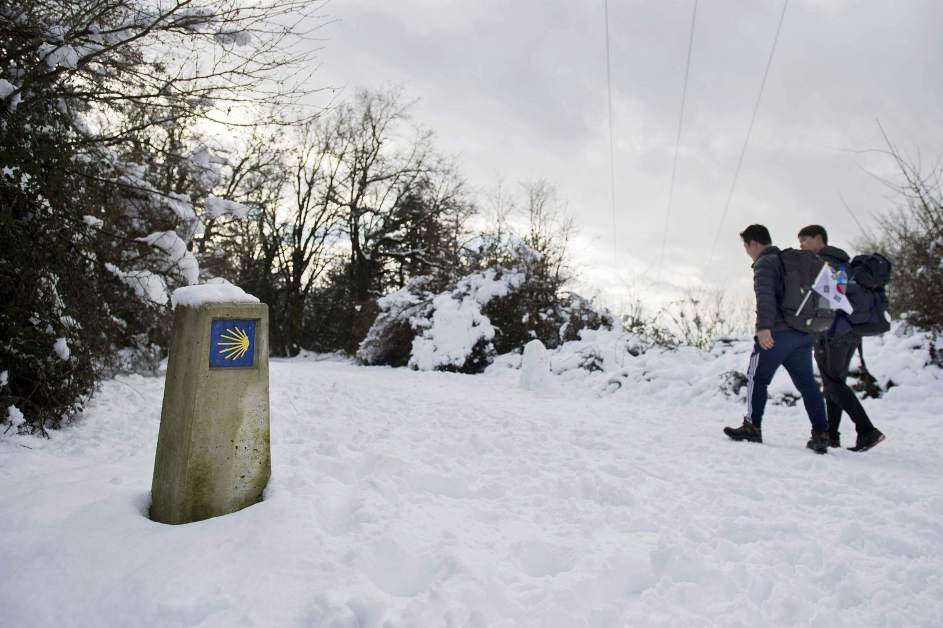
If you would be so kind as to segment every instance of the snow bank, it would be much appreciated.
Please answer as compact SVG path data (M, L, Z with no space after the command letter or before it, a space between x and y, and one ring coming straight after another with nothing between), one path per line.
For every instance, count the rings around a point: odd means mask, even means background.
M548 385L570 391L582 390L597 397L612 395L621 398L636 398L640 396L668 401L679 395L700 407L721 407L731 400L744 401L746 392L746 372L753 346L751 337L719 341L709 352L690 347L669 348L649 347L634 334L616 331L581 330L579 340L565 343L550 353L551 371L555 376ZM931 386L943 388L943 370L932 365L930 351L932 340L929 334L916 331L903 323L895 322L890 332L881 337L865 338L863 343L867 369L887 396L893 398L919 397ZM800 398L784 369L779 369L769 389L771 403L792 405ZM485 373L494 375L522 368L520 355L498 356ZM860 360L856 355L852 361L851 372L860 372Z
M216 303L260 303L258 298L245 292L241 288L219 278L204 284L183 287L175 289L171 297L172 307L184 306L189 307L198 307L205 304Z

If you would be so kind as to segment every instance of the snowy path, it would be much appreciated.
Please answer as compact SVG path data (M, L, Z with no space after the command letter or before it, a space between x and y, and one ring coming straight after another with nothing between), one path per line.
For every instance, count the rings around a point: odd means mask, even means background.
M158 525L145 518L161 402L162 380L130 377L108 382L73 433L44 442L20 438L0 440L0 626L326 626L336 627L501 626L943 626L943 426L933 410L941 398L869 404L890 439L870 453L835 452L819 457L803 448L809 425L797 409L773 408L764 429L765 445L728 442L719 430L741 411L735 402L705 410L685 406L682 388L674 402L592 397L572 390L538 394L519 390L514 372L474 377L354 366L336 362L272 362L273 477L264 502L233 515L179 527Z

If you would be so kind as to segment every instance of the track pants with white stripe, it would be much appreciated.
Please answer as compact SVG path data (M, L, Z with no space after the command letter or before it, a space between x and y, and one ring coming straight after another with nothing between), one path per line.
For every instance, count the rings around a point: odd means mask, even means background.
M775 373L780 366L784 366L802 397L806 412L814 429L820 432L828 431L828 426L823 395L813 375L813 356L811 335L790 329L773 332L774 347L768 350L763 349L755 342L747 375L748 380L747 399L747 419L758 428L761 424L768 396L767 389Z

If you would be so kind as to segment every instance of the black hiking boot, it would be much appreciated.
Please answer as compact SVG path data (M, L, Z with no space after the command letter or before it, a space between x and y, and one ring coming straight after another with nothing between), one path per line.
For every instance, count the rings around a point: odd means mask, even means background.
M812 429L811 437L806 446L810 449L819 454L826 454L828 449L830 438L827 432L817 432Z
M829 434L829 440L828 447L833 448L840 448L841 446L840 438L840 434Z
M723 431L727 436L736 441L745 441L762 443L762 437L761 428L755 426L745 419L739 428L725 427Z
M875 428L869 433L863 436L858 436L855 446L847 448L851 451L858 452L869 450L885 440L884 434Z

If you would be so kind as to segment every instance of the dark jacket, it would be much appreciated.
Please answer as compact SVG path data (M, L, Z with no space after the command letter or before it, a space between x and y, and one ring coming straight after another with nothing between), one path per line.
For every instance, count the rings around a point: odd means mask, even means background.
M756 331L767 330L776 331L788 329L782 310L783 292L783 266L779 255L780 249L775 246L769 246L760 255L752 266L754 273L754 290L756 298Z
M846 251L836 247L827 245L817 253L822 258L836 271L844 264L847 273L849 268L850 257ZM831 328L827 333L827 337L834 337L843 336L853 331L853 329L846 313L841 310L837 310L835 316L835 320ZM846 291L850 292L856 289L860 289L855 284L851 283L846 286Z
M847 266L850 261L850 256L843 250L839 248L827 245L819 251L818 255L824 259L834 270L838 270L841 265L843 264Z

